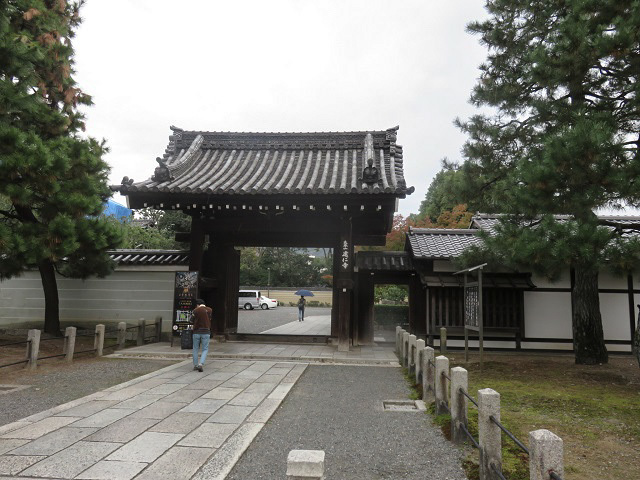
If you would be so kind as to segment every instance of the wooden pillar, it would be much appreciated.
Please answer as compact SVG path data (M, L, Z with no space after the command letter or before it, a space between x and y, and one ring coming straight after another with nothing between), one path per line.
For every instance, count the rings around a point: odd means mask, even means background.
M204 227L202 219L194 217L192 217L190 241L189 271L201 271L202 267L202 263L204 243Z
M348 351L350 344L351 320L351 313L353 290L353 262L354 258L353 251L352 228L351 217L343 217L341 221L340 236L340 241L337 250L339 257L338 282L337 281L339 303L338 310L338 351Z
M213 312L212 333L220 335L227 333L235 333L237 329L238 310L237 306L239 275L239 252L235 250L232 246L223 246L210 244L209 248L214 272L216 277L216 286L212 292L212 306Z
M410 324L411 332L420 338L425 337L427 333L426 302L426 294L418 275L410 276L409 292L410 314Z
M331 323L331 336L338 338L338 313L339 309L338 280L340 265L340 252L339 248L333 248L333 259L332 272L333 276L332 293Z

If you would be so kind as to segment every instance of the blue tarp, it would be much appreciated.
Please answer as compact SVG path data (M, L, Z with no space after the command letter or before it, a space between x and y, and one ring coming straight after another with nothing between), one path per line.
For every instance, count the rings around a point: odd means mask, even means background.
M118 219L122 219L124 217L128 218L128 217L132 216L133 212L132 210L112 200L108 200L104 210L104 216L112 216Z

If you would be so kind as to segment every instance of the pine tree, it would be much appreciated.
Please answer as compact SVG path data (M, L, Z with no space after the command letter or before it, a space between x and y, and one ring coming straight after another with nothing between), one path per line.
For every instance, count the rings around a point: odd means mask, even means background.
M91 105L91 99L78 88L73 78L73 52L71 40L80 21L79 12L82 2L67 2L63 0L0 0L0 279L18 275L26 268L38 268L42 279L45 301L44 331L60 335L59 308L56 273L84 278L92 274L105 275L113 268L105 250L119 244L119 234L113 225L99 218L104 203L110 195L107 183L108 167L102 158L106 150L103 142L78 136L84 125L78 105Z
M468 25L470 32L481 35L481 42L488 47L488 56L470 100L485 112L458 124L469 137L464 149L464 188L468 202L493 204L506 214L496 236L487 240L487 249L501 261L515 267L531 267L552 277L568 267L573 270L575 280L572 292L573 338L576 362L585 364L604 363L608 358L604 342L598 295L598 271L607 265L628 273L639 265L640 245L628 232L640 225L620 225L598 218L594 212L601 207L639 206L640 200L640 104L640 3L629 0L491 0L486 3L489 19ZM566 214L562 219L553 214Z

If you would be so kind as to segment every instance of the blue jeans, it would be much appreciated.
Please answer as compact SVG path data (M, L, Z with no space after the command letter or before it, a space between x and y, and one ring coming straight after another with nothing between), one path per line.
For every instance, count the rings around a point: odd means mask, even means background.
M304 319L304 308L299 308L298 311L298 317L299 321Z
M204 365L205 363L208 352L210 339L210 334L201 334L193 333L193 362L195 367L199 364ZM202 351L200 359L200 362L198 362L198 351L201 344L202 346Z

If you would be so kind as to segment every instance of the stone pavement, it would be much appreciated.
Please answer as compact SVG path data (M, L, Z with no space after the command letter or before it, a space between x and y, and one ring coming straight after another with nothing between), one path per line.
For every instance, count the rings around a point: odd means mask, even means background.
M167 342L150 344L117 352L114 357L132 356L136 357L190 359L124 383L0 427L0 478L28 479L32 478L117 480L140 479L224 479L260 430L275 411L310 363L363 364L382 366L399 366L392 346L372 346L352 347L349 352L338 352L335 346L325 345L267 344L243 342L212 343L208 362L203 373L192 370L191 353Z
M190 360L182 362L4 426L0 427L0 478L99 479L111 480L146 479L224 479L250 443L274 412L307 367L307 363L290 363L262 360L210 359L203 373L194 371Z
M301 322L297 320L271 329L266 330L260 333L267 334L296 335L315 335L330 336L331 332L331 315L319 315L317 316L305 316L304 321Z

